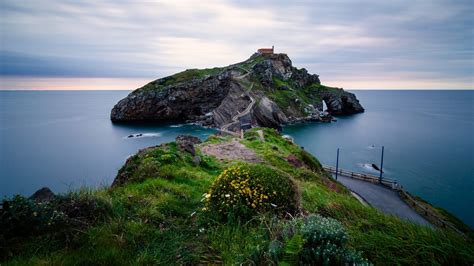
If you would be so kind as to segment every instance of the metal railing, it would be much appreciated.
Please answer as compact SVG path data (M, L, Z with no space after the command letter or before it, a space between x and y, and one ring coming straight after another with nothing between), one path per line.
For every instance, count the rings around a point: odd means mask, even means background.
M359 173L352 171L341 169L339 168L337 171L338 175L340 175L350 177L356 179L373 183L380 183L379 180L380 182L379 176L376 176L368 174L363 173ZM388 178L383 178L382 180L382 184L394 190L397 190L399 186L396 180ZM336 168L331 166L323 166L324 169L328 172L335 174L336 172Z

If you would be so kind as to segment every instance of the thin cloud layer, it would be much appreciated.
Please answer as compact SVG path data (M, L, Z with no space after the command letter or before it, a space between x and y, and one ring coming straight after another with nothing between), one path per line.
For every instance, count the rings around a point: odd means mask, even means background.
M21 80L29 79L29 87L37 77L65 79L70 78L113 79L132 78L140 81L164 76L184 69L221 66L244 60L260 47L275 45L277 52L287 53L297 67L306 67L311 73L318 73L326 84L351 88L473 88L473 48L474 44L473 19L474 8L471 0L452 3L445 1L332 1L244 1L191 0L177 1L24 1L4 0L0 2L1 16L1 73L3 81L0 89L21 88Z

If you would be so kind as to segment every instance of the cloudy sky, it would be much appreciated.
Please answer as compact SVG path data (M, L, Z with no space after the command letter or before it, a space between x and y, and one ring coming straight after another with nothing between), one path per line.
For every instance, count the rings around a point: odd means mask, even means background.
M245 60L258 48L275 46L276 52L288 53L296 67L305 67L312 73L318 73L324 84L353 89L473 89L474 57L474 5L472 0L462 1L425 0L392 1L366 0L361 1L343 0L311 1L192 0L142 1L107 0L102 1L0 0L1 41L0 54L1 74L0 89L133 89L151 80L190 68L223 66Z

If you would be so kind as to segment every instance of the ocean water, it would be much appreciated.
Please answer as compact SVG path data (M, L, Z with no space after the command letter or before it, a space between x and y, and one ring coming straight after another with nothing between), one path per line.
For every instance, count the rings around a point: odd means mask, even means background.
M340 168L378 174L366 164L375 163L380 166L381 146L385 146L384 169L386 177L397 179L408 191L452 212L474 228L474 212L471 207L474 196L474 91L354 91L367 111L353 116L338 117L335 123L310 123L284 127L283 133L292 136L298 144L318 157L323 164L335 165L336 151L340 147ZM113 125L109 119L110 110L116 102L127 95L129 91L0 91L0 197L18 194L29 195L43 186L48 186L55 192L62 192L83 186L108 186L128 156L136 153L138 149L170 141L180 134L191 134L204 139L215 131L190 125ZM127 138L132 134L144 134L137 138Z
M474 200L474 91L353 91L366 109L365 113L337 118L337 122L328 124L316 123L288 126L284 128L283 133L292 136L297 143L316 156L323 164L335 166L337 150L340 147L339 168L378 175L380 173L369 167L372 163L381 166L381 147L384 146L384 177L395 179L411 193L419 196L433 204L446 209L474 228L474 211L472 207Z
M180 134L191 134L204 139L215 131L191 125L120 125L112 124L109 119L110 111L114 104L127 95L127 91L0 91L0 197L17 194L30 195L42 186L48 186L55 192L63 192L83 186L103 186L110 185L118 171L128 157L142 148L172 141ZM141 138L127 138L132 134L142 134Z

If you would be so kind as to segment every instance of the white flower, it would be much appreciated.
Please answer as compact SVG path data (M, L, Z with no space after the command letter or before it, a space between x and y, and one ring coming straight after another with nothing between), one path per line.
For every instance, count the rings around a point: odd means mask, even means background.
M230 197L230 194L225 194L225 197L228 197L226 198Z
M204 228L200 228L199 231L201 233L202 233L206 230Z

